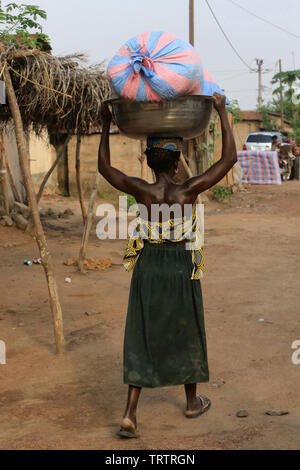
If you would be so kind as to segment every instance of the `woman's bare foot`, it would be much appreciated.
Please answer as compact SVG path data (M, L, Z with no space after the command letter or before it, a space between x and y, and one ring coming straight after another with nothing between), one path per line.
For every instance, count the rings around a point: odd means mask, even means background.
M202 395L197 396L196 392L197 388L197 384L193 383L194 384L186 384L185 389L187 401L187 409L185 413L185 416L190 418L199 416L208 410L211 406L211 401L206 397Z
M120 431L117 434L118 436L128 438L134 438L138 437L137 430L137 426L136 413L137 405L141 390L142 389L137 387L129 386L128 397L127 404Z
M118 436L124 438L138 438L139 436L136 427L136 423L135 423L130 419L128 417L124 417L122 422L120 431L117 434Z
M126 420L130 421L133 425L136 430L137 426L137 423L136 414L131 412L132 413L128 412L130 413L125 414L123 418L123 421Z
M187 409L184 415L188 418L193 418L197 417L201 415L210 409L211 405L211 403L210 399L203 395L200 395L195 397L195 398L192 402L187 405Z

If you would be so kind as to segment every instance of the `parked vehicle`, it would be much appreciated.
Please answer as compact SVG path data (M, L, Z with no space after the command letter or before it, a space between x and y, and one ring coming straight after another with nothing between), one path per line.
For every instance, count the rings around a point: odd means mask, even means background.
M279 132L268 132L262 131L260 132L254 132L249 134L247 138L243 147L243 150L248 150L267 151L271 151L272 147L272 140L273 136L277 136L278 143L283 143L283 135Z

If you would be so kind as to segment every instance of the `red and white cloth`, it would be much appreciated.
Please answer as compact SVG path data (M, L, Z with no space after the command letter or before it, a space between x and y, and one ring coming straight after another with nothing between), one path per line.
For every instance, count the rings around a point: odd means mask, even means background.
M281 184L282 182L277 151L254 151L250 150L248 151L238 151L238 161L243 170L243 183L250 184Z

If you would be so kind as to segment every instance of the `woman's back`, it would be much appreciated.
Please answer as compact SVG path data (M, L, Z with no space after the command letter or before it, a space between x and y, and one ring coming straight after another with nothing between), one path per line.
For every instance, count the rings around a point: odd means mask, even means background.
M166 211L167 214L174 213L173 217L178 218L184 215L185 210L187 210L186 205L191 205L196 201L186 196L183 185L174 183L173 181L168 181L167 177L158 177L159 179L156 183L145 185L142 191L138 195L136 199L139 205L143 205L146 209L148 214L148 221L162 222L167 220L171 217L164 217ZM160 217L157 217L158 213Z

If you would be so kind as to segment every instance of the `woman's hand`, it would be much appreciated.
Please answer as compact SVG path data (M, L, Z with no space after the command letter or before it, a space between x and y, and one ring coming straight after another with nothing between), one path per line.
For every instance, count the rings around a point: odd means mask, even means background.
M226 97L216 92L215 92L213 96L214 107L218 113L225 111L226 101Z
M103 126L105 124L110 125L110 124L112 120L112 115L109 109L109 108L108 104L103 102L101 106L100 113Z

